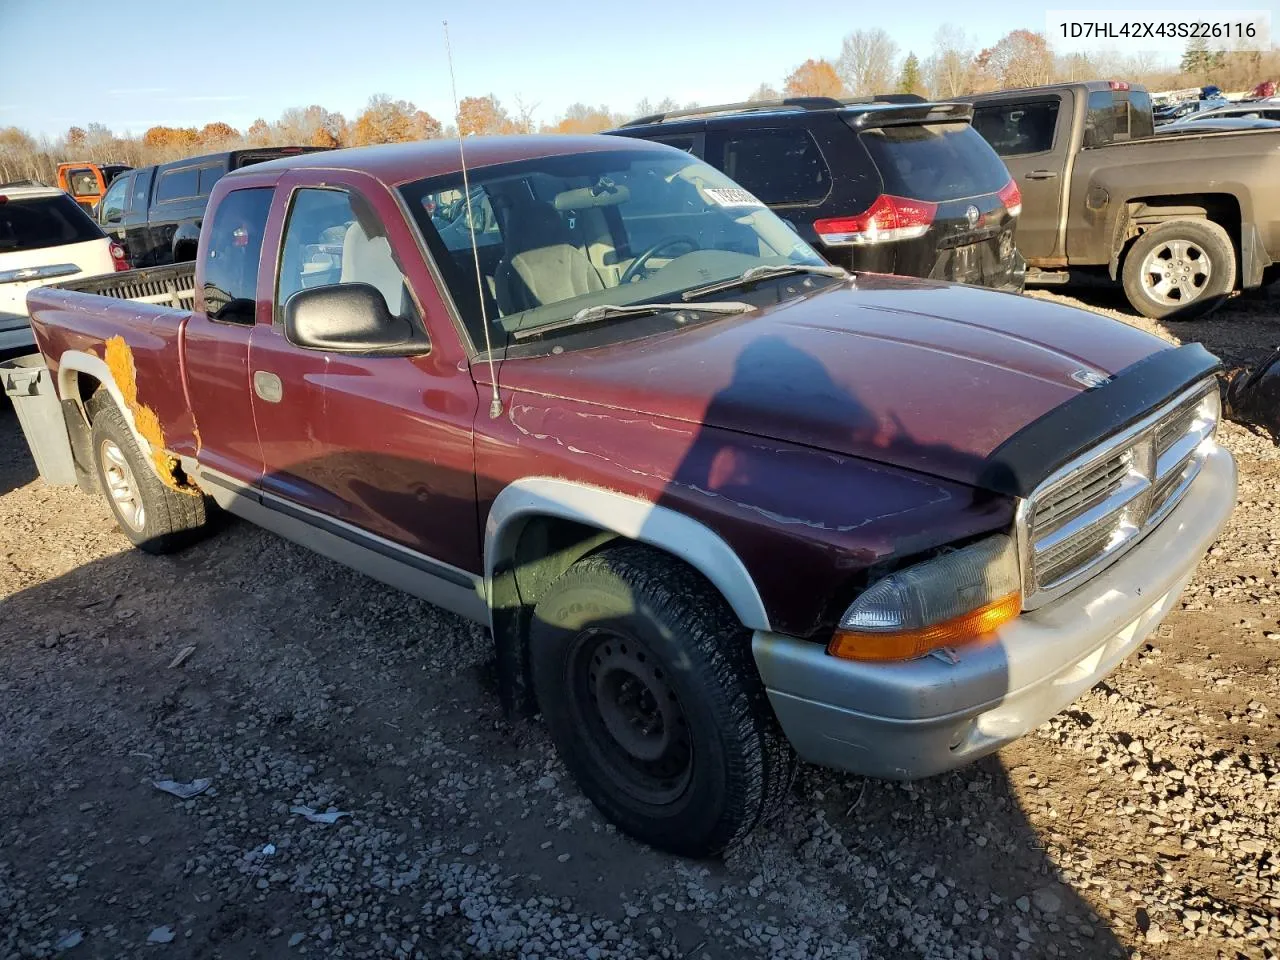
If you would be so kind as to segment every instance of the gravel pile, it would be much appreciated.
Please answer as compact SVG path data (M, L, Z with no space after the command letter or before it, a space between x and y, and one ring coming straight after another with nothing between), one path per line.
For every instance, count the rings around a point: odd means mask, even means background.
M540 725L501 717L488 640L481 630L241 523L172 559L129 552L98 501L34 481L12 411L0 410L0 831L0 957L261 957L746 958L1276 957L1280 945L1280 535L1280 451L1234 425L1223 434L1242 466L1240 509L1162 630L1111 678L1026 739L968 769L919 784L889 784L805 767L786 811L719 862L684 862L636 845L606 824L566 778ZM1245 300L1214 321L1165 334L1204 337L1212 348L1246 360L1280 337L1273 301ZM204 779L208 788L185 800L153 785Z

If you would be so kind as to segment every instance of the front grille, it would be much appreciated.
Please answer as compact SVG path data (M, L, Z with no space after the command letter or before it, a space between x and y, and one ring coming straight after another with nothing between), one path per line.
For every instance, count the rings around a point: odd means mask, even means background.
M1204 442L1217 427L1216 384L1201 384L1182 394L1144 420L1064 467L1047 480L1020 506L1018 531L1022 558L1024 607L1030 609L1044 604L1074 588L1115 560L1172 511L1199 472L1206 448Z

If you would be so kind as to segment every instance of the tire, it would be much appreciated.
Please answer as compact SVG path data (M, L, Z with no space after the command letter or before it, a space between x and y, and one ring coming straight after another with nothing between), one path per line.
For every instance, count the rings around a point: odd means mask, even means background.
M1141 235L1133 244L1125 258L1122 273L1123 288L1130 304L1142 315L1152 319L1189 320L1204 316L1221 305L1236 285L1237 263L1231 238L1221 226L1209 220L1189 219L1164 222Z
M134 545L149 553L162 554L176 551L199 539L208 521L208 510L203 495L177 492L164 484L140 449L119 408L108 397L94 400L91 432L91 445L96 478L120 529Z
M750 653L750 637L717 591L690 568L648 547L628 544L585 557L572 566L536 605L529 640L530 671L537 702L561 758L586 795L608 819L630 835L657 848L688 857L712 856L734 844L785 803L796 769L795 755L778 726Z

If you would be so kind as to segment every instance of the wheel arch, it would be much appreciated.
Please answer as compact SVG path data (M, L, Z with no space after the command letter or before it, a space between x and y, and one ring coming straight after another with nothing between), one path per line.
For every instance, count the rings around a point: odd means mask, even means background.
M94 355L81 351L65 351L59 359L57 378L57 391L60 399L74 401L85 426L91 426L91 417L88 407L89 401L99 389L105 390L121 413L140 449L155 470L153 460L154 448L138 429L133 412L107 363Z
M743 625L752 630L769 630L769 617L751 574L733 549L709 527L679 511L615 491L558 478L536 477L519 479L502 490L490 509L484 535L484 575L504 706L525 713L533 706L527 690L525 639L532 608L545 589L578 559L612 542L624 541L647 544L688 565L718 590Z
M1112 280L1118 279L1125 258L1136 239L1155 226L1175 220L1208 220L1221 226L1229 234L1238 262L1240 258L1242 235L1242 204L1239 197L1231 193L1206 192L1191 194L1141 196L1132 198L1125 203L1115 225L1108 269Z

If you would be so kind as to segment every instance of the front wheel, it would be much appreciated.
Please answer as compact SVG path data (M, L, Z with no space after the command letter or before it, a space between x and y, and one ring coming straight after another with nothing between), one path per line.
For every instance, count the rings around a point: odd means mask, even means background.
M795 757L776 721L751 657L750 637L719 594L694 571L653 549L629 544L586 557L573 565L537 604L529 639L532 682L541 712L564 763L589 799L614 823L639 840L680 855L699 857L720 853L783 803L795 772Z
M1210 220L1170 220L1141 235L1134 243L1125 259L1122 274L1124 290L1131 305L1141 314L1152 319L1188 320L1202 317L1221 305L1234 287L1237 269L1234 248L1230 237L1222 227Z

